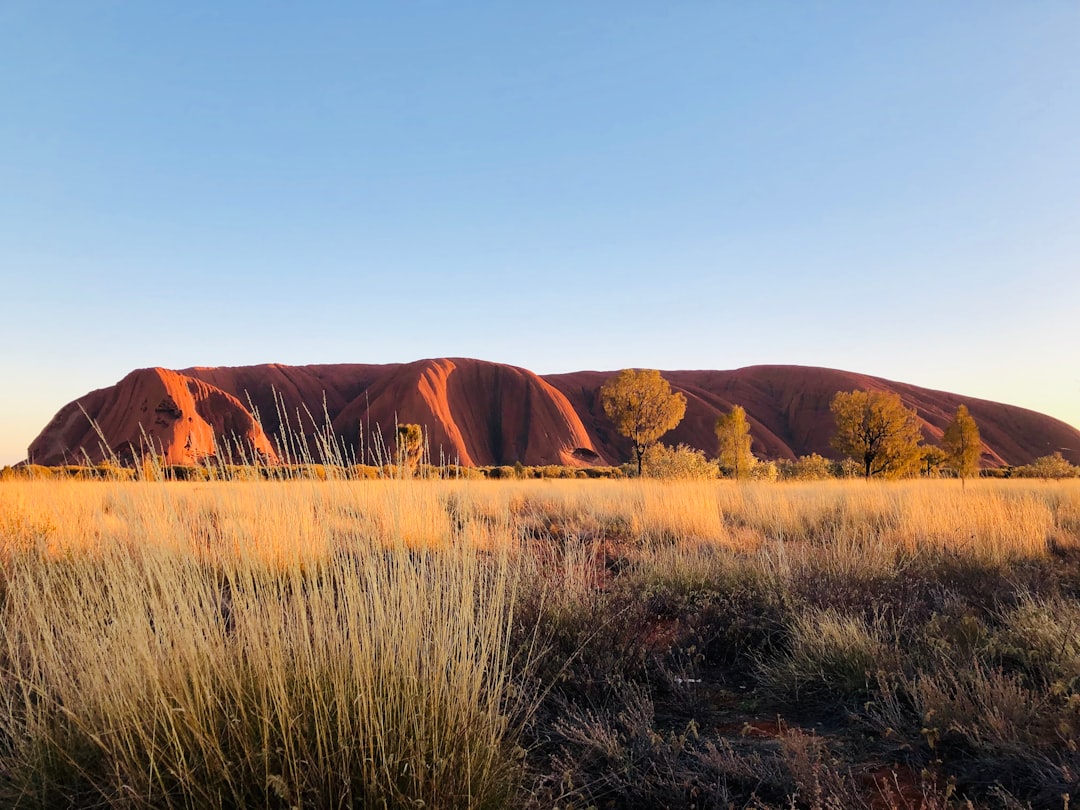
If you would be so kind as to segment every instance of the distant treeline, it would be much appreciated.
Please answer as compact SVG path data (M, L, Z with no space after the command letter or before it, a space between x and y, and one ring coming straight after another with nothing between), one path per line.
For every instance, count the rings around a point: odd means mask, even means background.
M626 475L622 468L601 466L582 468L557 465L530 466L522 464L475 467L460 465L437 465L423 464L413 467L398 465L352 465L346 466L326 464L229 465L167 465L147 461L136 467L114 464L46 466L30 464L0 467L0 480L60 479L124 481L148 480L157 481L184 481L367 480L413 478L424 479L577 479L621 478Z
M135 467L117 464L47 466L26 464L0 467L0 480L61 479L123 481L247 481L332 480L349 481L412 478L423 479L507 480L550 479L614 479L632 477L637 473L634 465L581 467L557 465L496 465L477 467L461 465L407 465L261 464L245 465L233 464L169 465L145 458L143 463ZM850 459L832 460L814 454L793 460L756 461L749 477L754 480L772 481L845 479L862 476L860 465ZM659 445L665 453L646 455L644 476L671 479L731 477L713 460L707 460L702 453L683 446L670 448ZM1028 465L982 469L979 474L985 478L1023 478L1060 479L1080 477L1080 469L1057 454L1037 459ZM950 477L948 471L923 468L920 477Z

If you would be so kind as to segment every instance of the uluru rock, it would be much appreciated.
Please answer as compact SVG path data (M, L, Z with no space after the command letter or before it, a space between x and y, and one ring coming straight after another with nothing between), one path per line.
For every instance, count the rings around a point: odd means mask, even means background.
M104 461L112 457L128 463L151 451L168 464L190 464L225 452L234 453L237 458L277 460L272 443L249 411L233 396L220 389L174 371L153 368L133 371L113 387L94 391L64 407L28 448L30 462L51 465Z
M336 433L348 440L359 437L361 430L383 436L398 423L415 423L426 427L430 457L468 465L511 464L518 461L528 465L556 464L579 466L605 460L593 443L577 412L561 392L533 372L513 366L466 359L423 360L398 367L347 406L333 421Z
M396 423L416 423L424 427L430 460L476 465L509 464L617 464L630 458L629 442L614 431L599 402L599 387L616 372L587 371L541 376L520 367L469 359L443 358L401 364L269 365L134 371L114 386L89 393L61 410L28 449L30 462L51 465L103 459L102 438L123 459L133 458L149 443L170 463L190 463L230 448L273 461L344 458L367 463L390 460ZM1026 409L844 371L800 366L757 366L733 370L665 371L663 376L688 398L684 422L661 439L670 445L682 442L714 455L716 442L713 428L718 414L740 404L747 411L755 454L765 459L794 458L814 452L834 458L829 442L834 428L828 404L837 391L872 389L895 392L920 415L925 440L936 444L959 404L965 404L979 425L984 445L983 466L1018 465L1057 451L1074 463L1080 463L1080 431L1056 419Z

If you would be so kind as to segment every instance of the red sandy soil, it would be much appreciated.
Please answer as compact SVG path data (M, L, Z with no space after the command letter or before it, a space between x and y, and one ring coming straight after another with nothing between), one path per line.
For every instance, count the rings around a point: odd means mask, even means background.
M329 422L339 442L361 461L371 462L374 447L392 448L396 423L418 423L426 429L431 460L475 465L514 464L614 465L630 458L629 442L615 433L600 404L598 389L614 372L587 371L541 377L523 368L477 360L452 358L383 365L356 364L289 366L275 364L241 367L136 370L112 387L95 391L64 407L29 447L28 460L49 465L103 460L102 441L87 417L96 422L109 447L123 458L151 443L171 463L189 463L211 453L226 436L275 460L287 434L306 436L318 456L312 437ZM752 425L753 451L761 458L793 458L813 452L833 458L829 442L834 429L828 403L836 392L867 388L896 392L919 413L927 442L936 443L958 405L964 402L979 425L984 444L983 466L1024 463L1059 450L1073 463L1080 463L1080 432L1059 420L1025 409L843 371L799 366L758 366L728 371L670 371L662 374L688 400L685 420L662 439L669 444L685 443L713 454L716 442L713 426L719 413L742 404Z

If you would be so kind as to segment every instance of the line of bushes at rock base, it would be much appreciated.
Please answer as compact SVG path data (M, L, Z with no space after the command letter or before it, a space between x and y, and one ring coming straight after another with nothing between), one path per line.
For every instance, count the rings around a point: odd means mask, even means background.
M553 465L529 466L523 464L479 466L420 464L415 468L399 465L268 464L264 465L167 465L150 460L137 467L114 464L46 466L29 464L0 467L0 480L41 479L209 481L216 480L367 480L408 478L431 479L511 480L544 479L614 479L636 477L635 465L580 467ZM830 460L815 453L795 460L757 461L747 477L751 480L765 481L850 479L863 477L862 465L852 459ZM657 479L679 479L698 480L735 477L703 453L683 445L674 448L657 444L651 458L646 458L645 477ZM1052 480L1080 477L1080 469L1056 453L1035 460L1031 464L982 469L979 476L986 478L1037 478ZM952 478L948 470L922 470L918 477Z
M137 467L109 464L88 466L68 465L51 467L31 464L0 468L0 481L11 479L55 479L208 481L219 480L366 480L411 478L426 479L575 479L620 478L626 475L620 467L599 467L579 468L556 465L536 466L512 465L473 467L458 465L420 465L414 469L397 465L359 465L343 466L327 464L207 465L168 465L146 464Z

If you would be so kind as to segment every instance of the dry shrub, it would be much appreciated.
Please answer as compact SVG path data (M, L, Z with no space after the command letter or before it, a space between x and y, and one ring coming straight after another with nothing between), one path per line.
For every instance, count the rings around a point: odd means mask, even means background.
M1028 806L1016 800L1014 794L1033 800L1037 808L1059 806L1080 789L1080 764L1075 737L1080 708L1080 697L1063 698L1030 686L1022 675L971 659L962 664L950 659L942 659L913 675L896 678L879 677L878 688L862 714L884 739L900 745L908 756L949 772L948 794L995 799L985 806L1020 807Z
M1048 687L1057 694L1070 694L1080 692L1080 601L1062 596L1042 597L1024 593L1015 605L1003 611L1000 630L994 636L991 651L1008 665L1019 668L1037 685Z
M674 448L658 442L647 449L643 457L643 472L647 477L674 480L705 480L717 478L719 473L716 463L707 459L702 451L694 449L682 443Z
M775 700L805 710L810 707L825 708L855 704L868 695L878 671L894 671L899 665L896 649L887 641L892 632L879 613L868 620L862 616L842 614L832 609L809 608L794 614L790 620L786 649L778 654L758 661L758 675L762 689Z
M558 750L552 758L548 777L540 780L533 800L546 807L586 805L627 808L648 806L659 807L689 806L695 776L690 769L687 755L698 733L692 723L679 732L657 730L653 704L647 692L639 686L623 685L619 712L599 712L573 704L566 705L564 715L554 723L553 732Z

